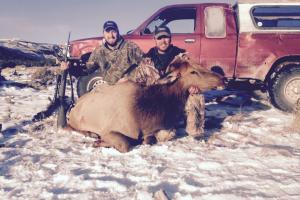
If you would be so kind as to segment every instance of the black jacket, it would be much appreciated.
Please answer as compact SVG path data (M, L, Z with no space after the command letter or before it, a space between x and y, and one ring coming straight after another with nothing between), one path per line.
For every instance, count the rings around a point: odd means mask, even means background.
M167 67L175 57L176 56L181 53L183 53L186 51L184 50L172 45L170 45L165 54L159 54L157 48L155 47L151 48L145 56L146 57L150 57L153 62L155 67L160 73L162 75L164 74Z

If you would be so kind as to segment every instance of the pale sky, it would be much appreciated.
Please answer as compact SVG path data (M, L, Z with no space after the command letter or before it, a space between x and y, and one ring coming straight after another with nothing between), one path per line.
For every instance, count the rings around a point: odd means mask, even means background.
M152 15L156 11L162 7L167 5L187 3L216 2L230 2L234 0L231 0L148 0L0 0L0 39L11 39L13 38L26 40L34 42L40 42L61 44L66 42L68 32L71 31L71 40L102 35L102 25L107 20L115 20L119 26L121 34L123 34L130 30L134 29Z

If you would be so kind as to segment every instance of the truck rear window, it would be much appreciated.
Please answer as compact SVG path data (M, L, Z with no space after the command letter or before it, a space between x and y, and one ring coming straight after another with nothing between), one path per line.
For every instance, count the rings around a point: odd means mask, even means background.
M214 6L210 6L210 7L205 8L205 36L208 38L222 38L226 37L226 20L223 7Z
M299 29L300 27L300 6L257 6L252 9L251 14L256 26L259 28L267 28L292 29Z

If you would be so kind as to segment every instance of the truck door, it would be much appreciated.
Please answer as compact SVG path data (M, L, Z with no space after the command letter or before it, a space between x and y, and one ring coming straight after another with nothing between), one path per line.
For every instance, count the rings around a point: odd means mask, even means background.
M232 7L228 5L204 5L202 13L202 19L204 19L202 30L201 42L200 63L203 66L209 69L212 69L219 72L227 77L231 77L234 75L234 71L236 59L237 43L237 33L235 16L234 11Z
M199 32L200 28L197 22L197 6L190 6L186 7L180 6L174 6L170 7L167 7L160 10L155 14L140 27L138 28L140 33L140 37L134 40L144 51L148 51L152 47L156 45L153 39L153 35L155 28L161 26L165 25L169 27L171 31L172 35L172 44L189 52L191 57L197 62L199 62L200 45Z

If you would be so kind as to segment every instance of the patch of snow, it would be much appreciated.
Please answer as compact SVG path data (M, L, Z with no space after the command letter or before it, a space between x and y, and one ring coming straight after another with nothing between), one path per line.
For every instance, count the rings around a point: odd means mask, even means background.
M36 90L28 87L20 88L10 83L19 82L26 83L30 75L20 72L18 77L9 73L10 82L0 88L0 122L2 126L2 131L0 135L0 193L1 199L131 199L142 200L153 199L153 193L163 189L169 197L176 200L203 199L217 200L248 199L283 199L295 200L300 198L300 130L293 130L289 129L293 121L293 115L281 112L260 101L254 101L246 106L237 106L212 102L207 103L207 124L205 138L198 140L185 136L161 144L136 146L132 151L123 154L113 149L92 147L94 139L86 137L76 132L58 132L55 126L57 119L53 116L40 122L31 122L32 116L38 112L45 109L54 91L54 85L42 90ZM216 95L231 95L232 91L227 91Z

